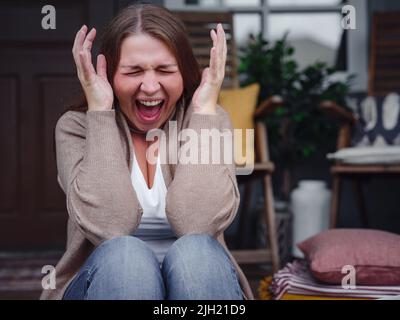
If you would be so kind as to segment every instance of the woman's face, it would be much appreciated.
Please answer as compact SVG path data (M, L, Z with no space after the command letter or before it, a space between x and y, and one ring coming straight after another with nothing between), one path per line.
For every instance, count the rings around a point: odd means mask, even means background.
M119 101L122 110L131 123L135 128L145 132L154 128L160 128L163 123L169 118L174 110L176 103L183 93L183 79L174 56L163 42L147 34L142 33L125 38L122 43L120 60L114 78L114 92Z

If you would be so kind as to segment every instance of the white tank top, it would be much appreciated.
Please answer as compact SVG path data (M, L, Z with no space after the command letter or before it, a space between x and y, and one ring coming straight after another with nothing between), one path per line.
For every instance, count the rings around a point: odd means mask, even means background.
M132 183L136 192L139 201L143 209L143 214L142 218L153 220L154 219L159 219L166 220L165 205L165 201L167 190L163 176L160 163L160 159L158 156L157 159L156 168L154 180L152 188L150 190L148 187L133 151L133 166L131 176Z
M134 233L133 236L137 237L145 242L155 254L161 266L163 260L169 248L177 238L171 228L166 216L165 209L165 202L167 190L161 168L159 156L157 159L156 169L153 186L149 189L136 159L135 154L134 156L131 177L132 183L137 195L139 201L143 209L143 213L140 224Z

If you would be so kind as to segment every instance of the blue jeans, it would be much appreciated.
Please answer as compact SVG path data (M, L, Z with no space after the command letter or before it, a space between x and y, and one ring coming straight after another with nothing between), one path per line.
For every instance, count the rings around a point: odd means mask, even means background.
M93 300L99 299L110 300L197 300L201 299L208 300L220 299L225 300L243 300L241 289L235 269L225 250L217 240L210 236L197 234L182 236L173 243L166 254L161 266L152 250L141 240L136 237L130 236L117 237L106 241L99 245L89 257L65 291L63 299L70 300L82 299Z

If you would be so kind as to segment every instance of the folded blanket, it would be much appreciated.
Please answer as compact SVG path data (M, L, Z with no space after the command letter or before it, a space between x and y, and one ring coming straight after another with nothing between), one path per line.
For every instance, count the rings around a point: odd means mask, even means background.
M325 284L315 279L312 275L306 261L302 260L296 260L293 262L288 264L274 275L269 289L272 295L272 299L279 300L285 295L302 295L320 297L353 298L367 298L372 299L387 298L393 296L400 295L400 286L364 286L358 285L353 289L346 289L339 285L335 285Z

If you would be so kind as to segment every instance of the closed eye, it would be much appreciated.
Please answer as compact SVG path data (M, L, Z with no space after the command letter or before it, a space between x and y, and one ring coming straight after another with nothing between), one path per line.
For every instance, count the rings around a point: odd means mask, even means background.
M137 75L141 73L143 71L136 71L134 72L124 73L124 75Z
M122 75L128 75L133 76L138 75L144 72L140 70L136 71L130 72L129 73L125 73ZM165 70L158 70L159 73L164 74L172 74L176 72L177 71Z

